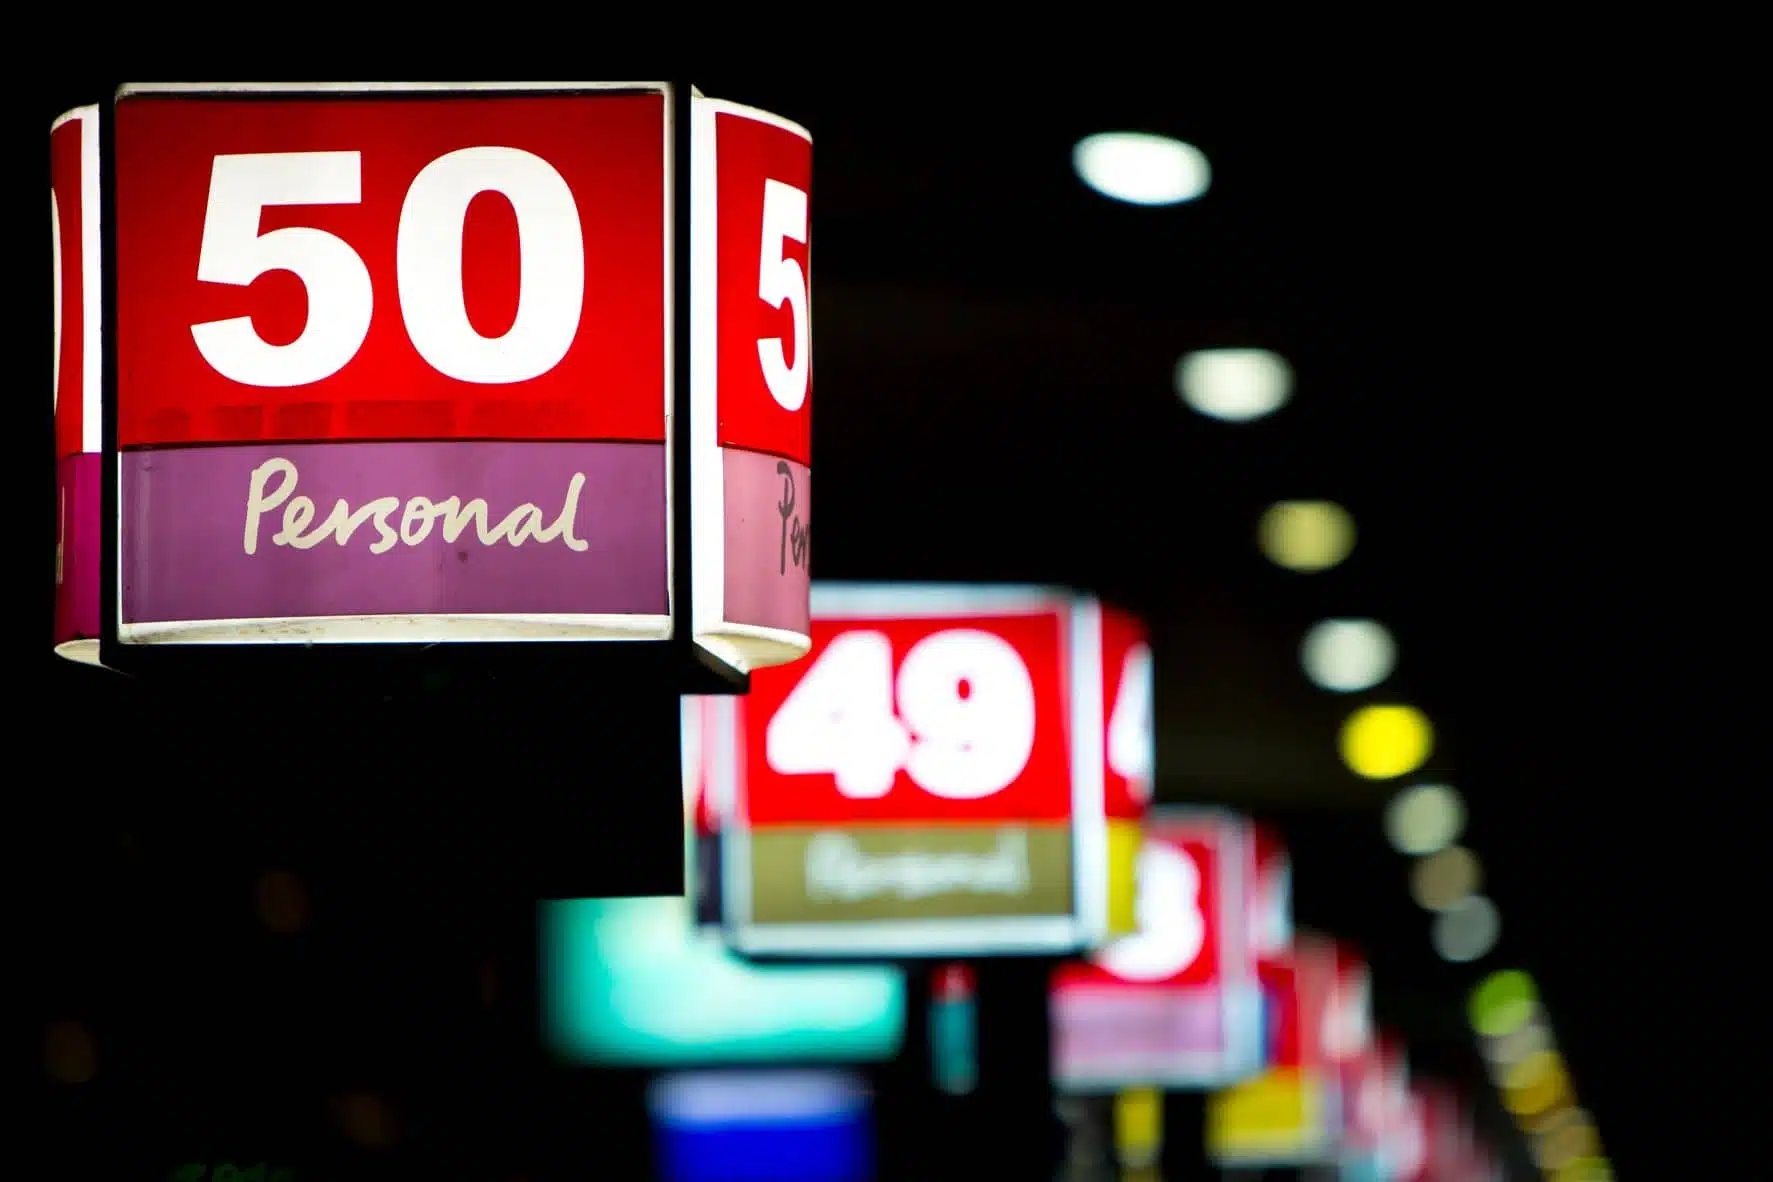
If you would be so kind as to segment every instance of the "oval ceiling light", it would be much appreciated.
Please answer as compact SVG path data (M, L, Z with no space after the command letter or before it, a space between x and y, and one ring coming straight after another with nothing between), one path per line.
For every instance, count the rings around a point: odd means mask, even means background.
M1495 905L1482 895L1469 895L1456 904L1440 912L1435 918L1431 938L1437 954L1449 963L1464 964L1480 960L1494 948L1500 933L1500 917Z
M1472 993L1469 1006L1472 1025L1478 1033L1488 1038L1503 1038L1525 1027L1532 1018L1538 1006L1538 993L1532 978L1524 972L1517 970L1505 970L1491 974Z
M1353 712L1345 722L1340 737L1341 756L1347 767L1361 777L1375 780L1395 778L1415 771L1426 761L1433 749L1433 729L1427 717L1413 707L1401 705L1367 705Z
M1254 348L1228 348L1197 351L1184 355L1177 364L1174 376L1175 389L1188 407L1207 417L1229 422L1245 422L1264 417L1281 408L1291 397L1294 376L1288 363L1276 353Z
M1474 854L1461 846L1450 846L1417 861L1411 874L1411 893L1418 905L1427 911L1440 912L1450 910L1478 891L1482 884L1481 865Z
M1314 573L1334 567L1343 561L1353 549L1356 539L1354 520L1342 506L1326 501L1285 501L1269 506L1258 524L1258 542L1265 555L1279 566L1301 573Z
M1301 663L1308 677L1321 688L1335 692L1356 692L1372 688L1386 679L1395 667L1395 645L1388 630L1375 621L1364 619L1332 619L1319 622L1307 634L1301 647Z
M1204 154L1194 146L1165 136L1131 132L1114 132L1091 135L1077 142L1072 153L1073 165L1080 178L1097 192L1109 198L1144 206L1176 205L1200 197L1209 187L1212 172Z
M1451 787L1438 784L1420 784L1403 791L1393 798L1386 810L1385 827L1389 841L1401 853L1417 856L1433 854L1454 842L1463 831L1465 812L1461 796Z

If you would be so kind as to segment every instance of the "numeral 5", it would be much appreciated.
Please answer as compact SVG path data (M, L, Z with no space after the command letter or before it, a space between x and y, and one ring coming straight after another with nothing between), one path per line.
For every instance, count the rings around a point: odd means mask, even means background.
M584 247L576 200L555 167L534 154L508 147L472 147L444 154L423 167L408 189L396 226L397 293L407 334L419 355L439 373L467 383L502 384L526 381L546 373L563 359L577 335L584 294ZM340 371L356 356L369 331L375 297L371 276L359 253L336 235L316 228L295 226L259 233L261 211L270 206L343 205L361 202L361 152L338 151L225 155L214 158L197 272L200 281L245 287L270 270L290 270L307 288L308 319L300 335L285 345L264 342L247 316L193 325L196 348L215 371L241 385L291 388L318 382ZM503 194L516 213L521 258L518 307L512 327L499 338L482 337L468 321L462 278L462 233L468 205L479 193Z
M831 774L843 796L870 799L886 795L900 769L932 796L968 801L993 795L1017 781L1032 754L1036 728L1035 691L1026 664L1011 644L983 630L956 629L932 634L913 645L900 663L896 680L891 642L885 633L861 630L842 633L832 640L774 713L766 729L766 757L773 770L784 775Z
M809 385L810 351L810 280L797 261L784 255L787 240L806 244L808 228L808 200L805 192L781 182L766 179L763 202L760 259L759 297L775 309L787 302L793 322L792 365L787 361L784 342L779 338L763 338L756 343L766 386L774 400L787 411L797 411L804 403Z

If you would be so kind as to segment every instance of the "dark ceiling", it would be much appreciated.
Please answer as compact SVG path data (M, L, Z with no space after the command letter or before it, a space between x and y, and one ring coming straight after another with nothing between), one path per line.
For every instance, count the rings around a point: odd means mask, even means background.
M1399 631L1403 664L1388 692L1436 706L1456 683L1444 638L1461 614L1436 557L1454 552L1464 528L1456 483L1460 410L1446 377L1456 359L1435 357L1415 333L1426 295L1418 273L1436 265L1437 241L1422 234L1427 193L1404 146L1367 131L1330 137L1298 121L1268 124L1233 110L1181 117L1168 103L1051 93L978 103L960 120L946 97L875 102L707 84L706 88L791 114L816 130L814 244L821 578L1049 579L1076 582L1144 610L1159 633L1160 778L1166 797L1369 806L1381 795L1340 766L1334 732L1350 704L1313 690L1298 669L1297 644L1320 615L1373 614ZM1214 183L1204 199L1177 208L1141 208L1104 200L1076 180L1070 144L1094 129L1164 130L1198 144L1214 164ZM1283 353L1299 375L1295 401L1268 421L1234 426L1193 416L1172 393L1171 370L1185 351L1219 345L1258 345ZM1356 513L1361 541L1345 567L1310 577L1267 565L1255 547L1255 522L1266 503L1289 497L1335 498ZM1440 761L1451 764L1457 718L1444 712Z
M1300 919L1364 943L1378 967L1379 1005L1443 1072L1477 1079L1459 1002L1477 973L1438 965L1407 891L1407 864L1383 845L1378 808L1392 787L1358 780L1336 758L1336 728L1352 703L1312 688L1298 668L1301 634L1321 616L1370 615L1390 625L1400 645L1399 672L1374 697L1413 701L1432 715L1440 738L1427 774L1458 784L1472 805L1471 834L1504 917L1503 960L1540 975L1580 1087L1616 1157L1632 1160L1633 1057L1613 1038L1619 1017L1594 998L1623 968L1630 929L1607 884L1618 881L1592 760L1608 729L1595 664L1608 611L1582 542L1596 469L1570 467L1586 432L1522 408L1563 405L1569 360L1528 361L1562 322L1550 292L1576 269L1559 237L1568 205L1539 150L1511 149L1522 186L1499 193L1468 166L1504 141L1499 116L1422 93L1362 107L1328 93L1292 103L1190 102L1168 87L807 85L705 76L704 92L776 110L807 125L816 137L813 231L820 578L1070 581L1145 612L1157 638L1160 798L1234 802L1281 822L1297 852ZM1213 162L1214 184L1201 201L1161 210L1120 205L1088 192L1071 173L1070 147L1082 134L1110 129L1163 131L1197 144ZM1171 391L1171 367L1190 348L1257 344L1284 354L1298 375L1294 401L1271 419L1235 426L1191 415ZM1341 568L1308 577L1269 566L1253 544L1264 505L1292 496L1337 499L1356 515L1360 542Z
M1366 944L1378 966L1380 1012L1408 1032L1429 1067L1480 1083L1461 998L1483 969L1441 965L1407 889L1408 863L1383 844L1379 807L1396 785L1361 781L1339 763L1336 728L1354 703L1310 686L1297 659L1303 631L1322 616L1373 616L1391 627L1401 651L1397 674L1368 698L1415 702L1435 720L1438 746L1420 776L1458 784L1474 814L1469 832L1504 916L1504 941L1485 965L1521 964L1541 976L1579 1085L1615 1155L1631 1161L1634 1050L1613 1037L1619 1016L1594 997L1626 959L1617 876L1571 873L1572 849L1595 871L1618 860L1592 763L1607 731L1595 658L1607 642L1606 578L1593 567L1593 490L1601 478L1571 381L1581 288L1569 157L1534 113L1500 98L1424 92L1365 106L1333 91L1296 103L1198 102L1162 85L946 90L765 86L708 77L704 92L778 110L813 129L819 577L1059 580L1094 588L1145 612L1157 634L1160 797L1234 803L1280 821L1299 853L1300 918ZM1097 130L1151 130L1193 142L1211 159L1214 183L1201 200L1169 209L1126 206L1091 193L1071 171L1072 143ZM1286 355L1298 376L1294 400L1273 418L1236 426L1195 416L1172 393L1171 368L1191 348L1255 344ZM1289 497L1333 498L1355 514L1360 538L1349 561L1329 572L1301 576L1271 566L1255 547L1256 520L1267 503Z

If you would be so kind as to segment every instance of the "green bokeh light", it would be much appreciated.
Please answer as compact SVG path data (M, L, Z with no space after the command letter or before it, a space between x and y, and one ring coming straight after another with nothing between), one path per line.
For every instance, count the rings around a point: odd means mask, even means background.
M1470 1017L1474 1028L1479 1034L1493 1038L1505 1037L1519 1029L1528 1021L1538 1003L1538 993L1530 976L1518 970L1506 970L1492 974L1473 991L1470 1001Z

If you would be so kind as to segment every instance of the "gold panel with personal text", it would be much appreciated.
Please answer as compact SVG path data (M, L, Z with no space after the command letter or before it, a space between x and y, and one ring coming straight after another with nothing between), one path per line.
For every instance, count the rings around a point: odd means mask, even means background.
M750 835L752 922L789 924L969 917L1072 915L1072 830L1066 823L1040 825L798 827L755 830Z

